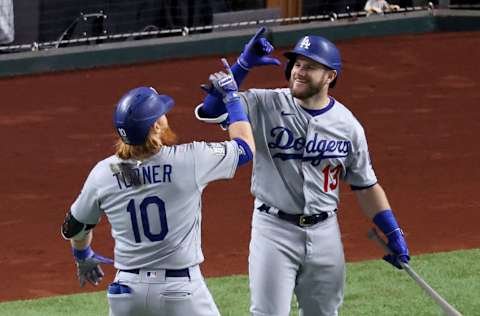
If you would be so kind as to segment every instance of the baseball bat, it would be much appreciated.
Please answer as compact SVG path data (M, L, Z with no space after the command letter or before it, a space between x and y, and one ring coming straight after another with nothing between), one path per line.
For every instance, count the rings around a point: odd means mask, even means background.
M425 291L437 304L448 316L461 316L463 315L459 312L452 306L442 297L424 280L406 263L404 263L398 260L404 271ZM387 245L385 241L379 236L375 228L369 229L368 235L369 239L376 241L383 250L390 254L394 254Z

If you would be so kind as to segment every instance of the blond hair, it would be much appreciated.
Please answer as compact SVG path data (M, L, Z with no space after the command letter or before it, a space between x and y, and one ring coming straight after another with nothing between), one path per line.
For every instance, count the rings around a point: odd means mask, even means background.
M118 139L115 145L116 150L116 154L120 159L127 160L131 159L142 160L147 158L155 154L159 151L162 146L162 143L159 136L152 127L150 130L144 143L139 145L130 145L125 143L120 139Z

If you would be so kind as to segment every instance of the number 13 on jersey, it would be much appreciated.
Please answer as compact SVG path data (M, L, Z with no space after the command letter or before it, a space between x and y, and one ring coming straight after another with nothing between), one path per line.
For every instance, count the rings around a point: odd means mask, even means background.
M323 191L326 192L335 190L338 187L339 181L340 172L342 168L341 164L337 166L332 168L332 166L331 165L327 165L322 171L324 176Z

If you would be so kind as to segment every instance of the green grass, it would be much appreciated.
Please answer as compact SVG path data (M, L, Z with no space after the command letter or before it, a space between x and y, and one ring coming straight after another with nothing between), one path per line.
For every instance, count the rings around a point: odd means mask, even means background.
M365 316L380 315L413 315L417 316L444 315L441 310L406 273L395 269L382 261L368 261L357 263L348 263L347 281L344 304L341 310L341 315ZM464 315L480 315L480 301L479 297L480 289L480 249L460 251L422 255L414 257L411 263L412 268L436 290L444 298ZM0 304L0 316L65 316L108 315L108 306L105 291L94 293L52 297L43 299L6 302ZM209 278L207 282L223 316L238 316L249 315L248 281L246 276L233 276L218 278ZM294 307L291 315L299 315ZM291 305L296 306L294 300Z

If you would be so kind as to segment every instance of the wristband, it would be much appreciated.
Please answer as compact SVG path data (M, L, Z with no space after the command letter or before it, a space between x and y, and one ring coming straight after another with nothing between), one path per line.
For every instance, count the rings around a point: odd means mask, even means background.
M243 66L242 65L238 58L237 61L231 68L232 73L234 78L236 82L238 87L240 87L241 83L243 82L247 75L249 70Z
M247 63L243 60L242 59L240 56L237 60L237 64L243 69L247 71L251 70L250 69L250 68Z
M394 230L390 232L385 234L386 238L387 237L393 234L398 232L401 235L403 235L403 231L399 228L398 228L394 229Z
M238 121L247 121L248 123L248 119L243 109L240 100L240 98L236 97L231 97L233 98L229 98L229 102L226 105L227 110L229 118L229 124L231 124Z
M398 230L400 230L401 231L392 211L392 210L389 209L381 211L374 216L373 221L379 228L384 234L386 236L387 236L393 233Z
M74 257L78 260L83 260L92 256L93 256L94 253L90 246L88 246L88 247L82 250L74 248L72 248L72 250Z

